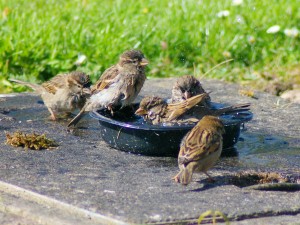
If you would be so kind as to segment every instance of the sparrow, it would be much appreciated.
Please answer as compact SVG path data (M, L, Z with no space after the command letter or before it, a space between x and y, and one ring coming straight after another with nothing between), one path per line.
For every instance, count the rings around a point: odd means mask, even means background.
M222 135L225 133L224 126L220 119L216 117L212 116L204 116L195 126L191 131L186 134L181 143L180 147L180 151L178 157L178 164L180 171L173 179L178 182L184 185L188 185L191 182L193 173L196 172L203 172L208 176L211 181L213 181L212 177L206 172L215 165L221 154L223 141Z
M120 57L119 62L106 70L104 72L97 82L91 89L91 96L78 114L68 125L68 127L72 126L77 124L85 112L97 109L106 108L113 114L114 110L127 106L133 102L140 91L146 79L145 71L145 67L148 63L142 52L138 50L130 50L123 53Z
M51 120L57 120L57 113L62 113L69 114L76 109L81 109L84 105L87 99L90 94L90 77L86 74L82 72L76 71L71 72L63 74L58 74L48 81L45 82L40 85L14 79L9 80L26 86L31 88L40 95L43 101L51 115Z
M193 76L189 75L185 75L183 76L178 78L173 86L172 91L172 95L171 102L174 103L183 101L187 99L196 95L206 93L201 84L200 81ZM202 103L202 105L207 106L209 106L211 100L209 95L207 95L206 99Z
M181 102L177 103L172 103L168 104L165 100L159 97L155 96L148 96L143 98L140 103L139 107L136 111L135 114L143 117L145 121L147 121L155 125L160 123L177 122L178 124L180 118L190 109L197 104L202 102L207 96L207 93L202 93L204 94L197 95ZM192 117L187 120L181 122L195 122Z
M186 75L177 79L177 80L172 89L172 95L171 102L176 103L184 101L189 98L199 94L206 93L201 84L200 81L193 76ZM211 98L207 95L206 99L197 105L187 112L186 116L195 118L200 119L204 116L207 115L219 116L224 114L228 114L238 112L251 110L249 109L250 103L238 104L218 109L213 108L211 102Z

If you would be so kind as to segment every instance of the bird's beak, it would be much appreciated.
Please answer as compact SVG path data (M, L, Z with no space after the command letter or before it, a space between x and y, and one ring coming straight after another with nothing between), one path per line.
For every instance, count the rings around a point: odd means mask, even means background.
M140 63L139 62L140 66L144 66L148 65L149 61L146 59L144 57Z
M185 90L184 95L185 100L186 100L191 97L191 93L187 91L186 92Z
M147 111L145 109L139 108L138 108L135 113L137 115L142 116L147 114Z
M91 95L91 91L90 88L83 88L82 91L82 93L86 94Z

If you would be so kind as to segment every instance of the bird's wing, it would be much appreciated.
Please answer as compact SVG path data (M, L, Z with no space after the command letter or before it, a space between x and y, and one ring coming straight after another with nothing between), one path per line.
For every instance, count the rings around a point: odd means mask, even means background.
M203 101L208 95L207 93L202 93L204 94L197 95L186 100L181 102L176 103L168 104L167 109L167 121L171 121L176 119L182 115L187 111L197 104Z
M105 71L96 83L92 88L91 90L92 94L95 94L110 86L113 82L116 77L120 72L118 67L117 66L113 66L105 70Z
M65 88L64 87L66 83L61 81L65 81L67 75L65 74L59 74L57 75L48 81L43 83L41 86L43 86L46 91L50 93L54 94L56 93L58 89L63 88Z
M207 129L203 129L200 127L195 128L192 133L191 131L184 140L181 146L179 155L178 160L180 164L188 164L189 162L201 160L202 159L208 155L218 151L219 148L221 144L221 138L218 134Z

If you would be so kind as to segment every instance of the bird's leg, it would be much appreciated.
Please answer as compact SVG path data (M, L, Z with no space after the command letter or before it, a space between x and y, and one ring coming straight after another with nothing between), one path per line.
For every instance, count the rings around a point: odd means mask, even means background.
M214 183L216 181L206 172L203 173L206 174L208 176L209 180L210 183Z
M51 117L51 120L55 121L56 119L56 118L55 114L51 108L48 108L49 111L51 115L50 119Z
M173 180L178 183L180 183L180 176L182 172L181 168L180 171L176 174L177 175L173 177L172 180Z
M113 113L112 105L110 103L107 107L107 108L110 112L113 117L114 115L114 111Z
M173 180L178 183L180 182L179 177L180 171L177 175L172 178L172 180Z

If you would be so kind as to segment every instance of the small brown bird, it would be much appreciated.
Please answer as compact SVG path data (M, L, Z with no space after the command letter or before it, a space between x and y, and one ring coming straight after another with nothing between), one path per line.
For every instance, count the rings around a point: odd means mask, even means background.
M78 71L74 71L69 73L63 74L59 74L54 77L48 81L45 82L40 85L18 80L14 79L9 80L29 87L36 91L41 97L49 111L51 115L52 120L57 120L57 114L61 112L68 114L77 109L81 109L84 105L88 96L90 95L90 77L84 73Z
M177 79L177 80L173 87L172 92L172 103L176 103L181 102L189 98L202 93L206 93L201 84L194 76L186 75ZM228 114L236 112L246 111L250 110L250 103L238 104L218 109L214 109L212 106L210 97L208 96L205 100L198 104L190 110L186 115L188 117L193 117L199 119L206 115L219 116L223 114Z
M200 81L193 76L189 75L185 75L183 76L178 78L173 86L172 91L172 100L171 98L172 103L180 102L185 100L196 95L206 93L201 84ZM202 103L202 105L207 106L209 106L210 102L210 98L208 94L206 98Z
M77 124L85 112L97 109L104 108L110 109L111 113L117 108L126 106L132 103L140 91L144 83L146 78L145 71L145 67L148 63L144 56L142 52L137 50L131 50L123 53L120 57L119 62L115 65L107 69L92 88L92 94L90 98L82 109L79 113L68 125L68 127L72 126Z
M139 107L136 111L135 114L143 117L145 121L149 121L153 124L156 124L170 122L180 122L178 119L186 112L194 106L202 101L207 97L207 93L197 95L179 103L169 104L166 101L159 97L154 96L150 97L144 97L140 103ZM195 122L192 117L182 122Z
M217 117L211 116L206 116L201 119L191 131L186 134L181 143L180 147L180 151L178 157L178 164L180 171L173 179L181 184L186 185L190 183L194 172L203 172L212 180L211 176L206 172L215 165L221 154L222 148L223 140L222 136L225 132L223 123Z

